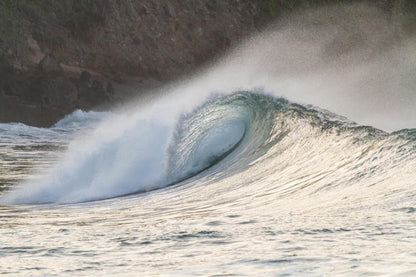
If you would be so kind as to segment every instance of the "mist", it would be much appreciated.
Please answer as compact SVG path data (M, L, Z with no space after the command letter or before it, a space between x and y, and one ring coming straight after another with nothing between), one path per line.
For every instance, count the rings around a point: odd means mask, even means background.
M361 4L352 5L333 5L325 8L313 9L291 14L280 20L262 32L244 41L225 56L220 58L191 78L187 78L164 90L167 101L175 101L177 105L190 108L212 92L229 93L239 90L260 90L278 97L282 97L300 104L317 106L348 118L362 125L369 125L387 131L392 131L416 127L416 43L415 35L402 32L400 16L393 17L377 7ZM180 102L176 99L187 99Z

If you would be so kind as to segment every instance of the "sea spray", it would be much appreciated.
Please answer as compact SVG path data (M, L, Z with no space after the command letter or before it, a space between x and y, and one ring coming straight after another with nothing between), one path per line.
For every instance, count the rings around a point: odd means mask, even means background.
M71 143L63 160L41 181L24 185L19 194L11 193L6 197L12 202L74 202L100 199L155 189L184 178L210 165L212 158L205 156L200 159L199 155L187 157L197 157L190 169L183 168L172 175L166 174L175 166L167 149L176 147L170 146L178 117L191 113L206 101L213 92L228 95L242 90L285 98L301 104L313 104L346 116L362 124L368 124L386 130L395 130L405 127L411 128L416 125L414 82L414 58L405 59L414 47L411 38L397 39L394 35L394 27L380 10L364 5L350 5L342 7L333 6L329 17L327 10L311 10L293 17L249 40L216 64L197 74L162 90L163 95L139 106L134 106L130 110L121 112L118 118L102 122L94 132ZM247 125L247 121L233 120L223 124L241 125L227 135L239 137L243 130L257 125ZM217 149L221 157L226 148L235 146L235 138ZM281 139L283 134L267 133ZM268 140L259 139L258 143Z

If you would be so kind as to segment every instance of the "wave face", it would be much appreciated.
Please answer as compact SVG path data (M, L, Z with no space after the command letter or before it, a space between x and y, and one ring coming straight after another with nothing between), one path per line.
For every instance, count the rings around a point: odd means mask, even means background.
M361 195L376 191L366 189L376 184L389 187L394 184L396 191L401 185L406 186L416 177L413 169L416 168L416 130L405 130L389 134L370 127L359 126L327 112L314 109L291 103L284 99L251 92L240 92L225 96L210 97L202 105L190 112L183 114L175 121L166 121L169 113L161 118L121 117L112 123L107 123L94 131L89 140L82 139L71 143L62 161L47 174L2 196L1 203L71 203L97 200L144 192L177 184L193 183L208 179L218 182L233 180L238 186L254 183L270 186L267 191L273 188L275 197L280 197L294 193L313 193L338 187L344 189L359 186ZM70 119L62 120L57 126L73 126ZM80 115L75 114L71 116L78 123Z
M264 147L263 143L270 137L276 114L287 102L260 95L247 93L238 93L230 96L211 99L191 113L181 116L175 128L172 140L168 149L168 161L167 168L169 177L173 180L185 179L197 173L218 163L227 167L230 163L234 163L238 160L251 157L258 149Z

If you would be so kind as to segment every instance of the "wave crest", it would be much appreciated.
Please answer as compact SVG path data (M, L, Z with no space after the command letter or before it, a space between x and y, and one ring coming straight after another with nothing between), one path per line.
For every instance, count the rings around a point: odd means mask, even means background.
M329 169L338 164L341 169L345 164L337 159L338 155L328 153L341 153L347 151L347 157L365 157L375 144L391 144L390 149L399 149L399 143L410 145L405 147L414 148L414 136L403 142L403 131L391 135L370 127L358 126L338 118L334 121L332 116L326 115L324 111L319 111L266 95L247 92L239 92L231 95L213 97L191 112L181 115L177 121L165 120L174 115L167 113L159 116L119 117L95 130L89 139L78 140L71 143L64 159L53 168L48 174L37 181L25 184L0 198L1 203L45 203L49 202L70 203L97 200L153 190L175 184L190 178L193 180L206 177L224 178L247 170L253 165L271 159L269 164L276 164L271 170L285 173L288 169L306 170L328 172L327 168L309 164L312 158L326 160ZM357 164L348 173L355 176L365 176L358 161L350 161ZM331 183L342 183L342 178L334 178ZM397 155L389 152L378 154L386 156Z

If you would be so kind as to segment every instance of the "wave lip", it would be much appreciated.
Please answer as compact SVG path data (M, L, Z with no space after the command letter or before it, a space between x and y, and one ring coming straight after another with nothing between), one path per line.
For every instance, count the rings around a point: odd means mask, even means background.
M166 120L175 114L161 113L131 117L117 117L114 122L106 122L94 131L89 139L78 140L71 143L64 159L53 168L46 176L35 182L28 183L0 198L0 203L14 204L25 203L72 203L98 200L154 190L176 184L188 179L201 180L209 175L209 180L219 180L241 172L245 172L256 163L264 166L273 164L270 174L281 171L283 180L288 171L293 173L292 179L296 179L297 173L303 171L306 177L311 172L334 172L343 169L340 176L334 174L330 182L334 184L341 184L350 179L358 183L360 178L368 178L372 174L384 174L374 170L384 168L375 161L388 163L384 157L397 156L397 161L408 159L415 153L415 140L414 130L402 131L391 134L369 127L356 125L339 118L334 119L323 112L290 103L286 100L249 92L239 92L231 95L213 97L189 113L183 114L175 121ZM299 187L288 182L288 192L296 191ZM375 145L387 144L376 153L371 152ZM326 168L310 160L321 160L327 163ZM371 153L375 157L363 164L362 160ZM338 153L342 153L344 160L340 161ZM309 186L298 182L302 188ZM370 173L364 169L372 167ZM252 172L253 177L259 172ZM397 153L391 152L397 148Z
M285 100L245 91L226 96L215 96L209 99L201 106L189 114L182 115L176 127L168 149L167 176L171 183L175 183L179 180L183 180L214 166L216 171L226 172L229 167L239 163L243 160L250 160L264 152L260 150L271 136L273 131L274 120L289 102ZM215 173L211 171L206 174Z
M173 115L150 116L142 115L132 118L118 117L94 130L88 139L75 140L70 144L63 160L50 170L48 174L36 181L24 184L17 189L3 196L0 201L4 203L69 203L99 200L152 190L167 186L187 179L222 161L229 155L246 143L259 113L259 107L253 106L256 102L251 94L241 93L226 97L218 97L210 99L203 105L190 113L182 115L178 121L172 125L165 119ZM91 116L101 119L103 114L90 114L79 111L58 122L54 128L77 126L86 120L91 121Z

